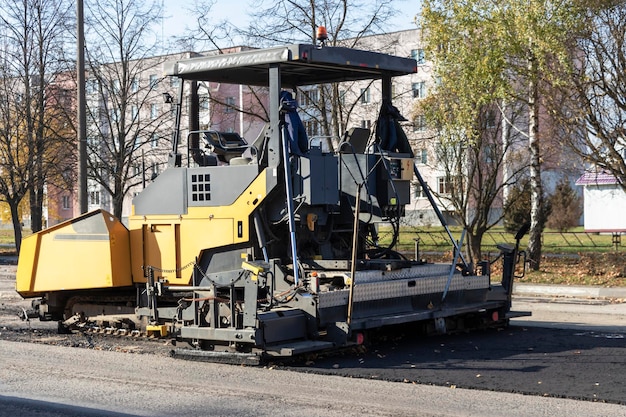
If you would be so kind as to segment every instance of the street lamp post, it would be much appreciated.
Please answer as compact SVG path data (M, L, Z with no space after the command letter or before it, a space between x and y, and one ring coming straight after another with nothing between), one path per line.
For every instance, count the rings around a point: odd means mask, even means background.
M78 93L77 102L78 136L78 184L80 212L85 214L88 210L87 179L87 162L86 119L85 71L84 40L84 27L83 0L77 0L77 89Z

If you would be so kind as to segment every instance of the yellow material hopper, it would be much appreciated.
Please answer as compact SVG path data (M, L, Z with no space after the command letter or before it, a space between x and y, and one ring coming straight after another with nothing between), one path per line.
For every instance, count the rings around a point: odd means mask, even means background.
M96 210L37 233L23 240L18 265L16 284L16 291L24 297L40 296L47 292L56 291L132 286L129 238L128 229L110 213L102 210Z

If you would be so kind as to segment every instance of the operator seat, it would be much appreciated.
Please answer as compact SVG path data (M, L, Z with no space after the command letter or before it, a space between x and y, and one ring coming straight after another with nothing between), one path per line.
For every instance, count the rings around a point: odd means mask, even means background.
M343 140L339 146L339 149L341 153L352 152L358 154L365 153L370 136L370 130L366 128L357 127L353 127L348 130L344 134Z
M230 160L236 157L240 157L242 154L249 146L245 140L239 136L239 134L235 132L207 131L203 133L203 138L212 150L217 156L218 159L223 162L230 162Z

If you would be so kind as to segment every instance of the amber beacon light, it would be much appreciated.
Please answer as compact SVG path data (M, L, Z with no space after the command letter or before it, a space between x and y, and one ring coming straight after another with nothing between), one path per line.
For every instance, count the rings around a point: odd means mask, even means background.
M318 42L323 45L328 38L328 36L327 31L325 26L318 26L316 32L316 38Z

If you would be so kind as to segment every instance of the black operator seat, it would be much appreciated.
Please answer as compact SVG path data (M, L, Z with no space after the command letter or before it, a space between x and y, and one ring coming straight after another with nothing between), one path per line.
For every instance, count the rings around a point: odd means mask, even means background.
M245 140L236 132L229 132L207 131L203 133L203 137L212 150L222 162L229 162L232 158L239 157L249 146Z
M370 135L370 130L366 128L354 127L344 133L343 139L339 146L339 151L343 153L353 153L360 154L365 153L369 141Z

